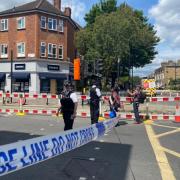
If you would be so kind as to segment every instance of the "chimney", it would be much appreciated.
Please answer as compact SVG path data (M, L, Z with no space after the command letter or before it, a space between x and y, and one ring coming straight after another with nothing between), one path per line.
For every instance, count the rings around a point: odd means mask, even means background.
M69 17L71 17L71 8L69 7L65 7L64 14L65 15Z
M59 10L61 11L61 0L54 0L54 7Z

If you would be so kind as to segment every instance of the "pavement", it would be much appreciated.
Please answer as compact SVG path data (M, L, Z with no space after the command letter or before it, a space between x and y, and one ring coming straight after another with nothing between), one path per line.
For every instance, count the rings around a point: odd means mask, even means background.
M155 152L149 139L146 127L150 127L153 129L154 133L162 136L156 137L156 138L162 147L166 148L166 152L163 150L168 160L168 164L175 178L180 179L179 143L180 135L178 128L180 128L180 124L175 124L169 121L165 122L161 121L154 122L154 125L136 125L131 122L122 120L119 126L115 128L110 132L101 138L73 151L64 154L52 159L13 173L2 177L0 177L1 180L37 180L41 179L46 180L52 179L53 180L118 180L159 180L164 179L161 173L160 168L161 168L156 156ZM40 116L27 116L19 117L11 115L0 115L0 145L1 145L27 139L49 134L63 131L63 121L60 117ZM74 128L90 125L90 119L86 118L77 118L75 121ZM173 130L177 130L177 132L170 132Z

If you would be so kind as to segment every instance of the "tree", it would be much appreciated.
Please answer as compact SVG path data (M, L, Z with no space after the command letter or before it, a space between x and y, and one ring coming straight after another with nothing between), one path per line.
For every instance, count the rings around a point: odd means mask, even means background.
M91 8L90 12L85 15L85 18L84 18L87 23L87 27L92 26L94 24L96 17L97 17L104 14L108 14L112 12L116 11L117 7L116 8L117 0L101 0L100 3L93 5L92 10Z
M85 17L92 17L87 20L87 27L77 33L76 40L77 47L80 53L83 53L86 59L90 60L99 58L103 60L104 66L104 76L107 77L111 76L112 72L117 72L118 59L120 59L120 64L124 72L128 70L132 67L142 67L147 64L151 63L157 53L155 47L159 41L159 39L156 35L156 32L151 24L148 23L148 19L144 16L142 11L135 10L126 4L124 3L119 7L115 9L110 8L109 12L106 8L98 7L100 13L96 16L90 16L92 13L91 9L88 16ZM109 7L108 5L104 7ZM103 11L100 9L104 9ZM107 2L108 1L102 1Z

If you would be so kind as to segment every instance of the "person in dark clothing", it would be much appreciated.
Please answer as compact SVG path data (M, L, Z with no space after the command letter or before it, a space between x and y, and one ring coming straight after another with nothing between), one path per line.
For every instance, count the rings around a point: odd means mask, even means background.
M139 112L139 100L141 92L142 91L140 86L137 86L134 92L132 94L128 89L128 94L132 96L133 98L133 107L135 118L135 122L136 120L135 124L140 124L141 122Z
M91 120L91 124L93 124L98 123L99 113L99 105L101 94L99 87L98 89L96 85L93 85L90 91L90 108Z
M112 111L113 110L116 112L118 112L121 104L120 103L120 98L117 90L115 88L111 90L111 95L109 99L110 110Z
M60 108L63 115L64 122L65 126L64 127L64 131L69 130L73 128L74 119L76 118L76 114L78 101L77 96L73 89L73 87L71 83L66 83L64 87L65 87L63 92L61 94L60 104L61 108Z

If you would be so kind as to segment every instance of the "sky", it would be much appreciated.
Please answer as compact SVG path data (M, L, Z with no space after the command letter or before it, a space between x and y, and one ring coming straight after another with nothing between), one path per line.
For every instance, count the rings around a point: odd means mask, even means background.
M135 75L146 76L152 73L156 68L160 67L160 63L163 61L172 60L176 61L176 60L180 59L180 0L118 0L118 5L125 2L134 8L139 10L143 10L144 14L149 18L149 22L153 24L157 32L157 34L161 40L159 44L156 48L158 52L158 54L155 58L152 63L148 65L143 68L135 70ZM87 12L91 9L92 5L99 2L99 0L62 0L62 7L70 6L72 9L72 18L76 21L82 26L86 25L85 24L84 17ZM34 0L0 0L1 4L0 2L0 11L8 9L18 5L33 1ZM48 0L51 2L54 0Z

